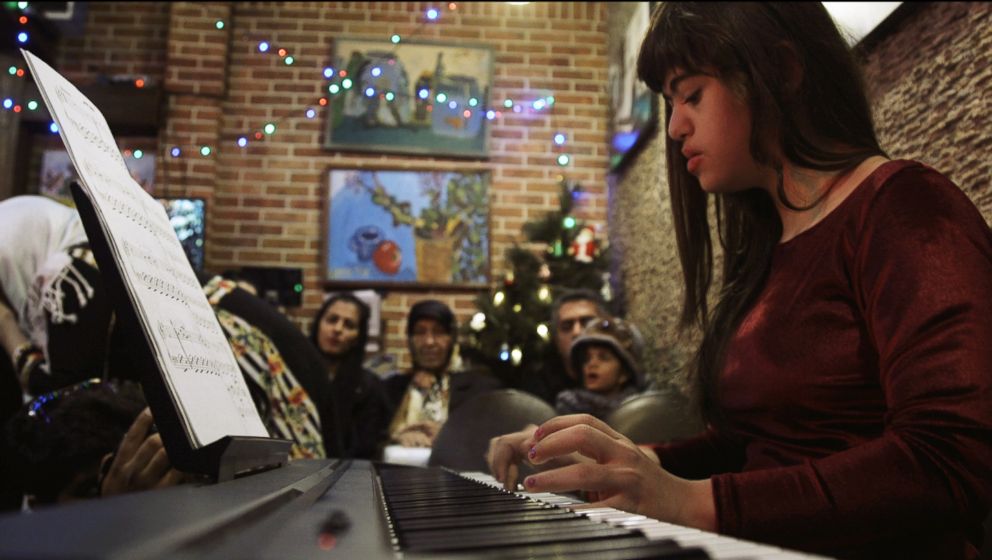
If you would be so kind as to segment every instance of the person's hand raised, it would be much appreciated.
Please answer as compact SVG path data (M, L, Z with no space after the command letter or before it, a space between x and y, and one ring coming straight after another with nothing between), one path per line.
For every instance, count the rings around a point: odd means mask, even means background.
M154 420L149 409L145 408L138 416L123 438L106 475L101 481L101 495L110 495L175 485L183 480L183 474L171 467L159 433L148 434ZM110 460L108 455L104 460Z

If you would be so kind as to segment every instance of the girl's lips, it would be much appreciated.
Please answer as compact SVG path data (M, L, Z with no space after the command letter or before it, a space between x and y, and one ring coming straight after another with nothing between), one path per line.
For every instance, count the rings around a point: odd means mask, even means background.
M692 174L695 174L700 164L701 160L701 155L695 155L689 159L687 163L687 171Z

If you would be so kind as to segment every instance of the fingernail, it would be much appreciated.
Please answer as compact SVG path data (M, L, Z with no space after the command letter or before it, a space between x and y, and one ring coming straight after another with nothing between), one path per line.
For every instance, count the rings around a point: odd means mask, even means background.
M543 429L541 428L539 428L535 431L534 436L536 438L540 438L543 434Z
M527 487L531 487L531 488L535 486L537 481L536 481L535 477L529 477L525 480L525 484Z
M535 447L531 447L528 453L529 458L533 459L536 455L536 449Z

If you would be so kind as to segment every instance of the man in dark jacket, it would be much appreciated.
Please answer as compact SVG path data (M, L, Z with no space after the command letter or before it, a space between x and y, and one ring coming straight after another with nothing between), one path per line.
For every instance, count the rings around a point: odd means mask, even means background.
M493 377L481 371L452 371L452 359L456 345L457 325L454 314L446 304L436 300L425 300L414 305L408 315L406 332L413 365L409 370L393 373L385 379L387 393L396 410L390 429L390 441L408 447L430 447L451 410L475 394L500 387L500 383Z

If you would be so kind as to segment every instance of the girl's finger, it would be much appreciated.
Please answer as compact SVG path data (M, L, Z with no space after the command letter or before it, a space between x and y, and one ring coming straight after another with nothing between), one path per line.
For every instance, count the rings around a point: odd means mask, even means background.
M529 450L530 461L536 464L541 464L547 461L574 453L590 458L599 463L608 463L621 461L628 462L640 458L632 452L641 453L626 443L625 439L620 440L594 426L583 423L579 423L556 431L544 437Z
M535 434L535 439L539 441L558 431L575 426L582 425L591 426L615 439L627 439L623 435L618 432L601 420L589 414L575 414L573 415L559 416L551 419L542 424Z

